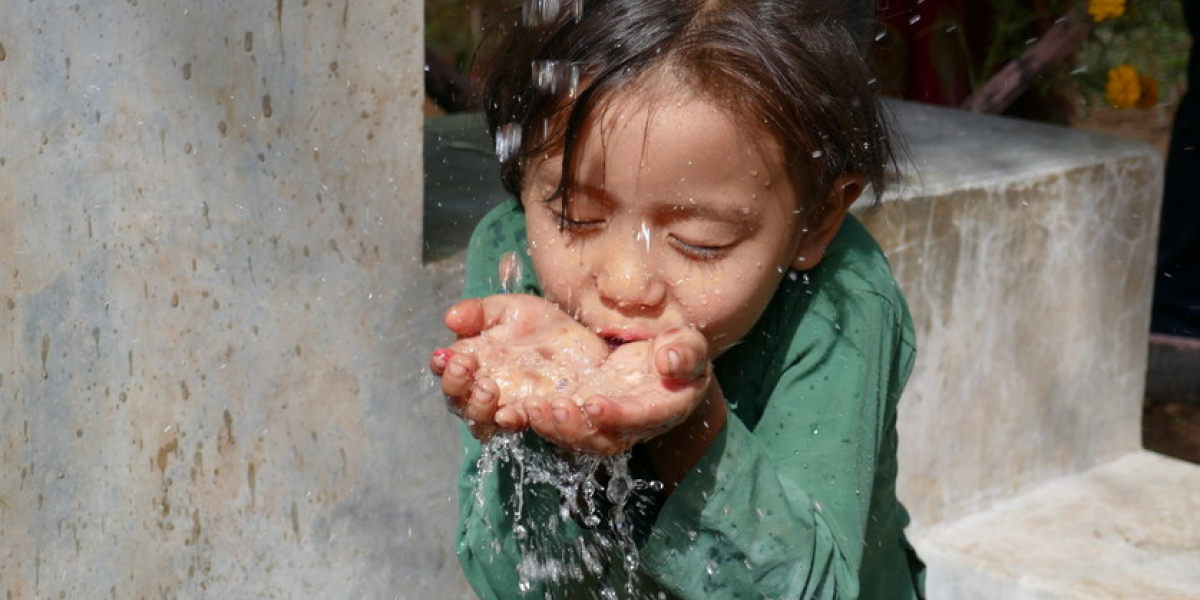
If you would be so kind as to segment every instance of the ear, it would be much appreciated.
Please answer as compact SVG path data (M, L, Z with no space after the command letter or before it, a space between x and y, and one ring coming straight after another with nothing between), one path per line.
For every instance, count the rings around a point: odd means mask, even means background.
M833 183L823 204L809 218L807 231L803 233L791 265L794 269L802 271L812 269L820 263L828 246L836 236L851 206L863 190L866 180L859 174L843 174Z

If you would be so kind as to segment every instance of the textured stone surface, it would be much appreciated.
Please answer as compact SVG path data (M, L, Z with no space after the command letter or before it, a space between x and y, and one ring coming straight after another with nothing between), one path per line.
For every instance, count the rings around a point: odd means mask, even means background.
M0 595L6 598L445 598L467 596L452 554L457 432L422 373L427 349L442 337L435 315L456 293L458 275L421 266L421 6L410 1L77 1L0 2L0 540Z
M900 492L918 528L974 512L1061 475L1073 474L1138 449L1161 168L1149 146L1055 127L906 104L894 106L911 151L911 163L897 195L865 218L885 249L914 314L919 350L917 363L901 405Z
M1075 477L1062 478L1035 491L972 516L928 530L915 542L929 566L928 592L930 598L988 600L1185 600L1200 594L1200 520L1200 470L1193 465L1147 452L1136 452Z

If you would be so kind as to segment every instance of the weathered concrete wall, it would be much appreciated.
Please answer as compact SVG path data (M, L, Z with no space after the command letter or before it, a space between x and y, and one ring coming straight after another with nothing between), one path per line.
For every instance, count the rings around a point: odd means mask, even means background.
M918 359L900 407L900 493L919 527L963 516L1063 475L1075 474L1140 449L1140 423L1161 182L1161 163L1150 146L1068 129L908 104L895 105L913 160L895 197L865 219L887 253L913 313L918 339Z
M416 0L278 0L274 2L147 0L10 1L0 2L0 540L0 593L6 598L446 598L466 595L449 543L453 532L457 432L422 377L425 353L441 334L427 317L447 302L439 288L455 275L431 273L420 265L422 13Z

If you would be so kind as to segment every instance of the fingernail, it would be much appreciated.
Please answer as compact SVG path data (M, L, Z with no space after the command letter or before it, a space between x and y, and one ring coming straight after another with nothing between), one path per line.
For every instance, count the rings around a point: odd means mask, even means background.
M568 415L567 411L562 408L556 408L552 410L555 420L561 422L566 420Z
M476 400L486 403L491 402L494 397L493 392L478 386L475 386L474 396Z
M590 403L585 405L585 410L589 415L594 416L598 416L602 413L602 409L599 405Z
M680 365L681 359L679 354L675 349L670 349L667 351L668 359L668 365L669 373L673 376L678 376L680 373Z
M452 363L447 366L446 371L450 375L458 377L463 376L467 374L467 369L463 366L456 363Z
M497 424L502 427L512 427L514 417L509 409L505 408L502 408L496 412L494 419Z
M540 421L541 413L539 409L530 408L526 410L527 415L531 421Z
M436 360L442 364L445 364L450 358L453 354L453 351L447 348L439 348L433 352L433 356Z

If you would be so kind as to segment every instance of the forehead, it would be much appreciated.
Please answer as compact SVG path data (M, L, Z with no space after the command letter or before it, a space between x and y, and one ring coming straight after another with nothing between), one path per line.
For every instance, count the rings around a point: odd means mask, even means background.
M738 147L749 148L765 156L782 156L782 148L775 134L759 122L750 108L737 102L733 94L720 94L694 82L677 68L668 65L653 69L602 98L589 112L585 125L586 133L599 133L602 138L628 126L639 127L645 137L676 134L681 130L698 129L697 142L706 137L716 143L735 143Z
M571 198L604 198L614 206L669 210L678 217L684 214L727 214L736 210L745 214L795 210L801 199L777 143L748 127L724 105L684 88L666 86L649 89L626 89L599 105L589 116L569 156ZM533 163L526 200L549 198L562 181L562 155L551 152Z
M644 76L601 99L592 107L578 132L572 152L572 170L587 170L588 163L599 160L611 169L619 164L624 168L635 166L640 171L675 163L698 164L707 163L714 176L734 165L745 167L753 163L755 170L785 171L785 152L766 128L752 122L730 102L698 90L668 71ZM631 165L630 158L636 158L638 163Z

